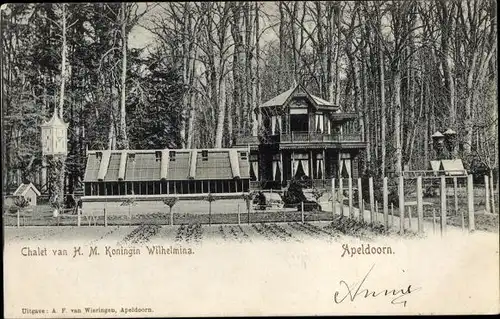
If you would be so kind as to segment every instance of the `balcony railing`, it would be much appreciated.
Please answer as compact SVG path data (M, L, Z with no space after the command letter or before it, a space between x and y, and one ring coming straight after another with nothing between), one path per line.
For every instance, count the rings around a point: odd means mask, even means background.
M293 131L289 133L270 135L263 139L267 144L272 144L282 142L289 143L327 142L363 142L362 135L357 133L343 134L334 133L332 134L316 132L309 132ZM236 145L245 145L249 144L252 145L261 143L259 137L248 135L240 135L236 137Z
M294 142L362 142L362 138L361 134L331 134L315 132L293 132L281 134L280 139L281 142L293 143Z

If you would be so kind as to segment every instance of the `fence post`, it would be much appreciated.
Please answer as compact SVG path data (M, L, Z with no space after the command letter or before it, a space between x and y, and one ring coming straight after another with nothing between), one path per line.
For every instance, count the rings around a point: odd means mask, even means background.
M378 220L378 202L379 201L375 200L375 208L374 221L377 222Z
M129 226L131 226L131 221L132 217L131 212L131 206L129 203Z
M384 177L383 180L383 207L384 221L384 225L387 230L389 226L388 213L388 182L387 177Z
M391 203L391 226L394 226L394 206L392 202Z
M373 182L373 178L371 177L369 177L369 188L370 206L370 222L373 223L374 221L374 195Z
M364 220L363 200L362 186L362 182L361 178L358 178L357 182L358 190L358 196L359 214L359 220L362 221Z
M457 181L457 177L453 177L454 191L454 204L455 216L458 216L458 198L457 189L458 185Z
M412 228L412 221L411 223L412 215L412 207L410 206L408 206L408 210L409 226L410 231Z
M494 193L494 183L493 174L491 170L490 171L490 184L489 182L490 189L491 205L492 213L495 214L496 214L495 198Z
M445 176L441 176L440 191L441 212L441 237L446 231L446 182Z
M432 211L433 217L433 232L435 235L436 231L436 220L435 222L436 216L436 210L434 207Z
M467 180L467 185L468 205L468 214L469 224L468 229L469 227L469 232L473 232L475 230L474 211L474 204L473 183L473 177L472 175L468 175Z
M237 208L238 206L238 225L242 224L241 223L240 214L240 205L238 204Z
M485 195L485 211L486 213L490 213L490 203L489 194L490 196L489 189L489 179L488 175L484 175L484 179Z
M352 179L353 178L349 177L348 182L348 189L349 197L348 201L349 209L349 214L350 218L354 218L353 205L353 200Z
M305 203L301 202L301 218L303 224L304 222L304 204Z
M20 209L17 209L17 226L19 229L20 225Z
M172 227L173 223L173 211L174 210L170 209L170 224Z
M335 178L332 178L332 188L331 186L332 192L332 197L331 195L332 203L332 222L335 218L336 211L335 204Z
M398 180L399 180L398 186L399 198L399 205L400 217L399 215L400 221L400 233L403 234L404 232L404 214L405 208L404 189L404 180L403 175L400 175Z
M80 207L77 207L77 226L80 227L81 225L81 211Z
M417 180L417 221L418 233L423 233L423 202L422 181L422 177L418 175Z
M361 208L360 221L364 222L364 218L365 204L363 199L361 202Z
M104 227L107 227L107 217L106 208L104 208Z
M344 200L343 191L343 178L339 178L339 189L338 194L340 206L340 215L343 216L344 214L344 209L343 204Z

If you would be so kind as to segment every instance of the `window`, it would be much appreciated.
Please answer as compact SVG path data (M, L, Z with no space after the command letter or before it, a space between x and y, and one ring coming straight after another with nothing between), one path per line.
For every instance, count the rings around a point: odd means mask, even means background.
M118 182L118 194L116 195L123 195L127 194L125 192L125 182Z
M208 150L202 150L202 160L204 161L208 161Z
M161 153L160 151L156 151L155 153L156 159L155 158L156 162L161 161Z
M241 159L243 160L247 160L247 152L241 152L240 155Z
M170 161L175 161L176 152L174 151L169 151L169 155Z

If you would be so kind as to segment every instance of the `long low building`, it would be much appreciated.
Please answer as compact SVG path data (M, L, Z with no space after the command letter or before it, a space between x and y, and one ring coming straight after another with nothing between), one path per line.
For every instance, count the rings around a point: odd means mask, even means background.
M234 198L249 190L250 175L247 149L230 148L232 149L170 149L148 150L113 150L89 151L87 155L87 162L84 180L84 196L82 200L84 204L90 202L107 202L122 201L133 196L138 201L157 201L169 196L173 196L183 199L194 199L201 198L209 193L220 198Z

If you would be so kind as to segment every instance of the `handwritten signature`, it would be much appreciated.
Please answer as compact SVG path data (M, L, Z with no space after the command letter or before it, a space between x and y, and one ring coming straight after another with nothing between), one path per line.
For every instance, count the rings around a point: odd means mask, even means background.
M346 287L340 291L337 290L334 295L334 299L335 303L339 304L343 302L347 299L354 303L357 297L364 298L384 296L395 297L391 300L391 304L395 305L402 304L405 308L407 304L407 300L403 300L403 296L404 297L421 289L420 287L413 287L409 284L407 288L397 289L385 289L378 291L372 291L363 287L363 285L367 279L373 269L375 265L372 266L367 273L359 283L354 283L353 285L349 285L345 280L341 280L339 283L342 287Z

